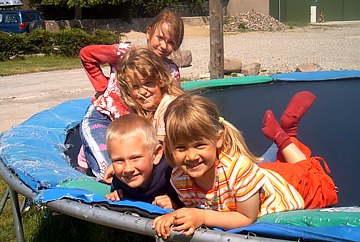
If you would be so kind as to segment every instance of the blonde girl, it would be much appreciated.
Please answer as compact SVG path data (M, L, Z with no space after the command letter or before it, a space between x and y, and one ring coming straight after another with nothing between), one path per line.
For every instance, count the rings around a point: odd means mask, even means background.
M166 65L161 59L157 57L155 53L145 48L139 48L131 51L125 55L123 59L117 67L117 76L122 98L129 108L131 113L134 113L145 117L152 121L153 124L156 129L158 140L164 140L165 132L164 115L168 105L178 96L184 93L182 90L177 84L170 74Z
M196 228L202 225L227 229L231 229L248 225L252 223L260 216L270 213L304 208L304 200L300 193L279 174L269 169L262 169L255 162L262 160L250 152L240 132L231 124L220 116L216 105L205 97L189 94L185 94L180 96L169 105L165 115L166 132L165 143L165 152L167 160L173 168L171 182L177 192L180 199L186 207L156 218L153 223L158 235L167 238L170 234L170 227L175 231L182 231L187 236L193 234ZM296 145L292 143L281 149L292 148ZM266 113L264 123L268 124L268 117ZM295 164L285 163L289 165Z
M92 99L92 103L87 110L81 123L80 132L83 146L78 157L78 163L81 168L85 169L90 168L92 173L100 180L103 178L104 172L107 167L111 162L107 153L106 144L106 130L111 121L130 112L126 102L121 97L116 78L116 67L124 57L127 52L136 47L128 43L120 43L112 45L93 45L84 47L80 52L80 56L84 69L96 92ZM182 20L175 12L165 9L156 16L146 29L146 48L153 52L166 63L167 67L176 83L180 87L180 74L178 66L172 61L167 58L170 54L179 49L183 39L184 33L184 28ZM108 78L104 73L101 66L106 64L110 65L110 74Z
M130 112L145 117L151 121L156 130L157 139L163 142L165 134L164 114L168 106L175 98L183 93L182 89L177 85L169 72L165 63L153 52L144 48L140 48L132 50L125 55L123 59L117 67L117 72L118 84L120 88L123 99L129 108ZM108 166L104 173L103 180L107 183L111 183L114 172L112 166Z

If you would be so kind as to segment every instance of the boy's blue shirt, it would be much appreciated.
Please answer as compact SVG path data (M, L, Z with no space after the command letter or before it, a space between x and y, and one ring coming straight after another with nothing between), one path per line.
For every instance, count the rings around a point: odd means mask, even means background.
M148 188L149 189L132 188L127 185L121 181L114 175L111 186L111 192L117 190L122 189L124 196L129 199L151 203L157 196L164 195L168 195L172 201L176 203L178 207L182 207L183 205L179 199L176 192L172 186L170 180L172 169L168 164L164 156L163 156L158 164L153 166L153 172L152 179Z

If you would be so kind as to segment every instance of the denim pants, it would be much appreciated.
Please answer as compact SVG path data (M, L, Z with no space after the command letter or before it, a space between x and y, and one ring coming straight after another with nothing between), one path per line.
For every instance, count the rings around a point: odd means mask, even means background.
M278 148L273 142L272 144L265 152L262 156L263 158L263 162L275 162L277 159L277 154Z
M103 179L104 173L107 167L111 164L111 160L108 155L106 143L106 133L107 129L111 122L110 118L96 110L92 103L88 108L82 121L80 127L80 134L81 138L84 148L85 157L90 168L93 174L99 179Z

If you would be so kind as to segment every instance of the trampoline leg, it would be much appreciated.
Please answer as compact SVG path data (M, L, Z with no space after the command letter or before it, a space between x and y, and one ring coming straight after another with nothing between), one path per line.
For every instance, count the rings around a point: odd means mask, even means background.
M0 214L1 214L4 208L7 201L10 197L10 190L8 187L1 201L0 206Z
M155 235L154 238L155 238L155 242L164 242L164 240L159 236Z
M10 188L9 187L10 193L11 203L13 214L14 224L17 242L24 242L25 240L23 230L21 215L19 205L18 196L17 192Z

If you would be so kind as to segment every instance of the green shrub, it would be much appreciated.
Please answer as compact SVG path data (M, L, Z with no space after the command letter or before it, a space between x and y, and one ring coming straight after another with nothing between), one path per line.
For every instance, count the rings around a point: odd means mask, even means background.
M8 34L1 32L0 33L0 44L1 42L0 49L0 60L3 61L8 60L12 57L23 53L25 48L25 34Z
M25 43L26 45L26 52L31 53L38 53L51 54L52 52L52 47L54 42L54 38L52 33L42 29L36 29L34 30L28 34L27 34Z
M242 21L240 21L238 25L238 29L239 31L247 29L246 23Z
M112 31L102 30L95 30L93 33L93 43L96 44L113 44L118 43L122 35L118 36L113 32Z
M111 44L118 43L120 38L122 35L119 36L113 32L105 30L97 30L91 35L88 34L83 30L76 28L72 28L70 29L64 29L57 32L49 32L41 29L37 29L29 33L17 34L9 34L0 32L0 61L4 61L8 60L12 57L18 57L22 55L42 53L48 55L58 55L66 57L76 57L82 47L92 44Z
M72 29L67 29L59 30L61 31L55 33L54 37L55 39L55 46L57 46L58 54L65 57L73 57L78 55L80 49L83 47L92 43L92 40L91 36L87 34L84 30L76 28L70 28Z

